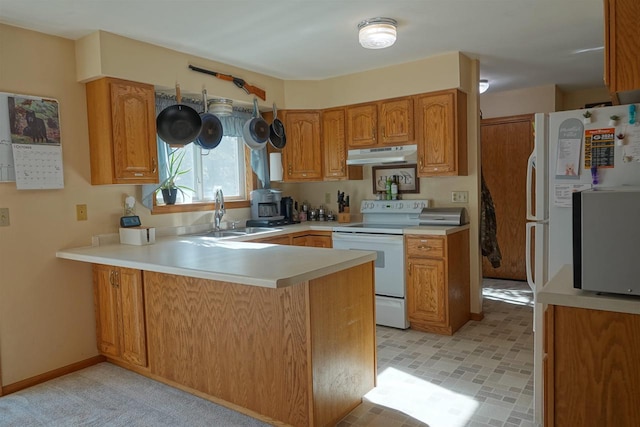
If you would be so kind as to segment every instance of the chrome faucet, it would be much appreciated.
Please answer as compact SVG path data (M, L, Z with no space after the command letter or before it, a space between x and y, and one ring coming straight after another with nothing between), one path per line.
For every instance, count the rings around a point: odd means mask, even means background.
M217 232L221 229L220 227L221 221L226 212L224 204L224 196L221 188L217 188L215 192L215 200L214 223L214 228Z

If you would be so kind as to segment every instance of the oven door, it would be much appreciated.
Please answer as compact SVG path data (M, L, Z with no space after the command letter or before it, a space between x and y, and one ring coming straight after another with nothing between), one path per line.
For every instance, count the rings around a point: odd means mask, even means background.
M405 279L403 235L372 234L356 232L333 232L333 249L345 249L375 251L378 254L375 262L375 293L378 295L402 298L405 296Z

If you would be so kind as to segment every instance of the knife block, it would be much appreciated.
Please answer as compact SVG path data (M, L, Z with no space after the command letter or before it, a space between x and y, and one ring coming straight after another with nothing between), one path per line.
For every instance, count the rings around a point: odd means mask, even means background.
M349 207L344 207L344 211L339 213L338 214L338 222L341 223L347 223L351 222L351 218L350 209Z

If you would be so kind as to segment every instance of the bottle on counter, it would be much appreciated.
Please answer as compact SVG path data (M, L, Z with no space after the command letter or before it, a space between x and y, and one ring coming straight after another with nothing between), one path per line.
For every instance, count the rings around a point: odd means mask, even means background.
M397 175L394 175L393 178L391 185L391 199L393 200L397 200L398 192L398 179Z
M387 177L386 186L385 185L386 195L386 200L391 200L391 187L392 183L391 181L391 177Z

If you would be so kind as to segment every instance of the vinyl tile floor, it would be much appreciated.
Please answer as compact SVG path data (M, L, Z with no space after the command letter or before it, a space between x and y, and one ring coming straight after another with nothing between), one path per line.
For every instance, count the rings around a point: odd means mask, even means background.
M480 426L497 427L534 427L533 410L533 295L526 282L483 279L483 309L485 316L482 321L470 321L451 337L409 330L402 330L377 326L378 386L366 395L362 403L338 423L338 427L364 426L373 427L413 427L417 426L442 427Z

